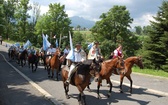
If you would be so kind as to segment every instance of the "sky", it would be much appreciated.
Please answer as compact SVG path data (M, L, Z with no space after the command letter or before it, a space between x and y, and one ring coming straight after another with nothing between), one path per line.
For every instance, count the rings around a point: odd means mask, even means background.
M162 4L163 0L30 0L29 3L31 4L34 2L38 2L41 7L41 14L43 14L47 12L49 8L48 5L51 3L60 3L61 5L65 5L65 10L69 17L76 16L82 17L89 20L94 21L98 21L101 14L103 13L107 13L114 5L125 6L130 13L130 17L134 19L133 23L131 24L130 24L133 29L136 26L142 26L142 27L150 24L149 20L153 20L152 16L156 16L157 12L158 12L159 8Z

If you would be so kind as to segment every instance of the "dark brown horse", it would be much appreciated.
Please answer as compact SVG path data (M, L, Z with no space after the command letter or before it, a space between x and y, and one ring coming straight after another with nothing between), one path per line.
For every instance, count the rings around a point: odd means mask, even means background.
M8 50L8 56L9 58L14 60L16 57L17 53L15 52L17 52L15 47L13 46L11 46Z
M119 75L120 75L120 92L122 93L123 92L122 89L122 85L124 77L126 76L127 78L130 82L130 89L129 90L131 94L132 92L132 84L133 82L131 78L132 69L131 69L133 66L135 64L141 68L139 69L143 69L143 67L142 58L137 56L133 56L131 57L127 57L129 58L125 59L125 69L122 70L122 73L118 74L120 73L114 72L114 74Z
M39 60L38 53L35 54L37 55L31 54L28 56L28 64L30 69L30 66L31 64L32 72L35 72L37 68ZM34 70L34 66L35 64L35 68Z
M22 53L18 55L18 64L21 64L22 68L24 64L25 66L28 55L28 51L25 49ZM23 63L23 61L24 61L24 62Z
M60 56L60 52L61 54L60 49L56 49L56 52L55 53L51 58L47 57L45 59L45 64L46 62L45 66L47 67L48 75L49 79L50 77L53 78L54 76L54 69L56 69L56 78L58 81L58 74L60 70L60 65L61 63L59 58ZM50 76L50 70L52 70L52 76Z
M120 70L124 69L124 62L123 58L119 57L117 57L117 58L104 61L100 64L103 64L101 65L100 78L101 78L98 82L97 90L98 98L101 98L99 94L99 90L103 79L107 79L106 80L110 85L109 94L108 92L107 97L110 97L111 95L112 88L112 84L110 80L110 77L114 71L119 72L120 72Z
M87 86L88 86L90 82L90 78L93 76L97 79L94 79L98 81L99 77L99 75L100 67L101 67L99 63L94 60L88 60L80 64L79 65L77 68L77 70L73 75L71 79L70 85L71 84L75 86L76 86L80 93L79 92L78 100L79 104L84 105L86 104L85 100L85 96L83 92L86 87ZM68 77L69 68L68 66L64 66L62 69L62 78L65 91L66 98L68 99L70 98L68 94L69 88L69 84L68 86L65 82Z

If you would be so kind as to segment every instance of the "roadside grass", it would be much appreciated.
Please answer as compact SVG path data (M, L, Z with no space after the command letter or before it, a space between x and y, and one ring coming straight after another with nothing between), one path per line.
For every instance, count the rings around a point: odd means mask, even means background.
M134 67L132 68L133 72L145 74L151 75L155 76L164 77L168 78L168 72L167 72L160 70L144 69L140 69L139 67Z

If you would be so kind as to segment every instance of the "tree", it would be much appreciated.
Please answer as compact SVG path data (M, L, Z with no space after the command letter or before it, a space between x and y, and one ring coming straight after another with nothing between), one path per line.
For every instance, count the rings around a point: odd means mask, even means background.
M3 20L4 22L4 17L3 4L3 0L1 0L0 3L0 36L3 35L4 29L4 23Z
M141 26L135 26L135 30L136 34L141 35L142 34L142 30Z
M6 0L8 1L4 1L4 13L5 21L4 19L5 25L5 34L7 39L10 38L12 38L12 34L14 33L14 27L15 17L14 19L15 8L16 0Z
M95 39L103 43L101 46L104 47L110 48L110 50L112 50L107 52L107 49L105 48L101 48L104 50L101 52L106 52L106 55L110 55L110 54L115 48L118 44L119 43L123 45L124 45L123 48L125 50L129 49L129 54L126 50L125 57L130 56L136 55L135 54L135 50L139 49L136 47L139 47L140 49L141 43L140 45L136 37L136 36L133 35L128 29L133 20L130 16L130 14L128 10L127 10L125 6L118 6L116 5L107 12L108 13L103 13L100 17L101 20L97 22L96 23L91 30L93 35ZM107 41L108 40L112 40L109 42L111 42L110 44L106 44ZM131 46L133 45L137 45L138 43L138 46L134 47ZM136 41L131 42L132 40L133 39ZM104 42L105 40L106 42ZM106 45L103 45L104 44Z
M152 30L149 33L149 37L145 42L143 48L143 55L145 59L145 62L144 62L147 67L157 69L161 69L166 70L166 69L168 62L168 30L168 3L167 1L163 1L162 5L163 6L159 7L159 12L158 10L157 15L158 16L154 17L155 21L151 21Z
M31 9L29 5L28 7L29 0L18 0L16 5L16 9L15 16L16 22L18 33L17 34L19 35L18 39L24 41L26 41L27 38L28 40L27 33L29 30L27 30L28 22L28 20L26 19L30 18L29 14L27 12Z
M52 34L52 37L49 38L52 38L55 34L58 39L60 35L64 36L68 36L69 31L73 30L72 29L72 27L70 27L71 22L64 10L65 8L65 6L64 5L60 5L60 3L56 3L54 4L50 4L49 7L49 11L38 20L36 26L36 34L40 35L42 31L44 34L48 34L48 35ZM55 43L55 39L52 39L52 43ZM67 39L65 39L67 43L69 42L67 37Z

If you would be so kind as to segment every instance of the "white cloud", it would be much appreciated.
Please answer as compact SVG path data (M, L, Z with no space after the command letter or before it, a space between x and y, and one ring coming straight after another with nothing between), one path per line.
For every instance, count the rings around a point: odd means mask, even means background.
M115 5L119 5L126 6L128 11L130 12L130 15L134 20L133 24L130 26L142 26L150 24L148 19L152 19L151 18L157 11L162 2L162 0L104 0L106 1L100 0L30 0L30 2L39 2L39 3L41 6L41 14L42 14L48 11L48 5L51 3L60 3L61 5L65 5L65 10L69 17L76 16L83 17L83 18L95 21L99 20L99 16L103 13L104 13L108 12L110 8L111 8Z
M133 24L130 26L133 28L136 26L145 26L150 25L150 21L154 21L153 15L154 17L155 15L156 14L147 13L145 15L144 13L141 17L137 18L134 18Z

